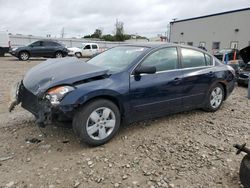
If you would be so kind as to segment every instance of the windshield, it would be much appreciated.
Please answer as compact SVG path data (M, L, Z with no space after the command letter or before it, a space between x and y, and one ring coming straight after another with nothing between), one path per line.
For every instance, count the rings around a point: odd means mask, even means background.
M117 72L121 71L128 67L129 64L147 49L148 48L143 47L125 46L118 46L120 47L115 47L108 50L89 60L87 63L93 64L99 66L104 67L110 70L110 71Z

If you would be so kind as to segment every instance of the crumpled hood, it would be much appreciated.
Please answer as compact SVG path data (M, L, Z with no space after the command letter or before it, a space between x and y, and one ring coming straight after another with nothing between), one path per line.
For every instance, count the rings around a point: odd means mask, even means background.
M244 62L244 63L248 64L246 63L250 62L250 46L247 47L240 50L240 55L242 58Z
M104 68L89 64L78 59L74 57L68 57L66 58L50 59L30 69L25 76L23 80L23 83L26 89L27 89L35 95L46 92L50 88L59 85L70 85L75 82L84 80L90 78L107 74L108 70Z

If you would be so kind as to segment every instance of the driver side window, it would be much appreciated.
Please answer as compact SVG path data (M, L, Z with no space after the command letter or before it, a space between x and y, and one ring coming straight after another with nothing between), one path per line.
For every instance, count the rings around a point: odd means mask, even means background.
M42 42L41 41L37 41L31 44L33 47L37 47L42 46Z
M178 68L178 60L177 49L174 47L169 47L167 48L161 49L151 54L143 61L142 65L149 66L155 66L157 72L176 69Z
M87 45L83 48L86 49L91 49L90 45Z

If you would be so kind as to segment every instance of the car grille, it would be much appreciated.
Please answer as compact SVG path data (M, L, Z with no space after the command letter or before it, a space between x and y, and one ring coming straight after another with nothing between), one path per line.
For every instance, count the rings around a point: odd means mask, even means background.
M38 115L39 105L38 98L32 93L25 88L23 84L20 87L19 93L20 103L21 101L21 106L35 115Z

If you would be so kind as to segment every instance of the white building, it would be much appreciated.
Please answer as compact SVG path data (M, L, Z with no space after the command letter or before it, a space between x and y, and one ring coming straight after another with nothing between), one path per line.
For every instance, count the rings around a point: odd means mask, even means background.
M248 8L242 9L225 12L209 15L198 17L174 21L170 23L170 42L189 45L194 46L203 46L209 51L228 48L232 48L241 49L249 45L250 45L250 7Z

